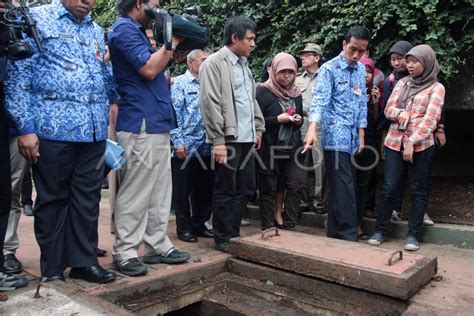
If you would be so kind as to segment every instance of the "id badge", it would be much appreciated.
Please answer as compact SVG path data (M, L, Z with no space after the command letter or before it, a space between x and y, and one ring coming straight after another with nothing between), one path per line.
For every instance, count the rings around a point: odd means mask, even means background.
M354 94L358 95L356 96L361 96L362 93L360 88L358 87L354 87L354 91L353 89Z

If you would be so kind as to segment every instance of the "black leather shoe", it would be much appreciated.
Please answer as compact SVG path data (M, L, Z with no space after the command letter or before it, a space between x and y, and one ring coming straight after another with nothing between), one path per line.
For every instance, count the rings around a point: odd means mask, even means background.
M107 253L107 251L99 248L96 248L96 253L97 257L105 257Z
M215 235L213 230L210 230L206 228L205 229L200 231L196 233L196 236L200 237L209 238L213 238L214 236Z
M22 271L22 266L21 262L17 259L15 255L11 253L4 255L4 268L5 272L12 273L17 273Z
M107 283L116 280L116 274L105 269L98 265L93 266L77 268L71 268L69 275L70 278L80 279L85 280L92 283Z
M40 282L43 283L51 282L56 280L65 281L65 277L64 277L63 273L61 273L56 275L50 276L45 276L41 277Z
M178 235L178 238L183 241L193 243L197 243L198 241L198 240L195 235L194 235L190 233L184 233L186 234Z

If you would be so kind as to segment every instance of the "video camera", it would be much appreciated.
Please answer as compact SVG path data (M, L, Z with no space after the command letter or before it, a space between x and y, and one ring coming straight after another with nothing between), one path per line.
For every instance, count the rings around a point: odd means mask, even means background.
M17 0L18 6L13 5L10 0L0 1L5 4L5 8L0 11L0 46L7 57L14 60L24 59L31 57L34 53L33 47L29 43L24 40L22 32L23 32L33 39L39 51L42 52L43 48L39 39L36 27L36 21L30 16L28 8L24 0Z
M163 10L147 6L144 11L151 19L155 20L153 31L154 37L157 42L165 45L168 50L172 49L172 43L171 41L173 34L184 39L175 49L179 51L185 51L195 49L201 49L206 47L209 45L210 39L209 29L202 24L202 14L199 6L193 6L184 9L181 15L173 13L173 7L167 10Z

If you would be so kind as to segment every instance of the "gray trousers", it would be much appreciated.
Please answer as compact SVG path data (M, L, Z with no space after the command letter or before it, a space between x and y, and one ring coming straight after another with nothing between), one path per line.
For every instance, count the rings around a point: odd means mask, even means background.
M167 235L168 222L170 211L172 192L171 161L170 138L169 133L155 134L146 134L144 122L139 134L124 132L117 132L117 140L119 144L125 151L126 163L119 173L119 188L116 198L116 202L114 211L115 241L113 249L113 256L115 261L122 261L137 257L137 250L142 241L145 243L145 256L164 254L170 250L173 246Z
M9 143L10 153L11 175L12 196L10 212L7 230L6 233L3 251L4 255L12 253L15 254L20 244L19 238L17 234L17 229L22 211L21 198L21 187L25 171L30 167L28 162L20 153L17 142L17 137L11 137Z
M323 150L321 140L321 132L320 127L317 127L316 132L316 138L317 140L315 145L311 150L307 152L304 163L307 170L312 169L305 172L305 182L303 193L303 197L301 202L301 206L306 207L313 205L315 209L327 211L328 203L328 183L326 177L326 166L325 166ZM303 125L302 125L301 130L303 141L306 134L309 123L306 117Z

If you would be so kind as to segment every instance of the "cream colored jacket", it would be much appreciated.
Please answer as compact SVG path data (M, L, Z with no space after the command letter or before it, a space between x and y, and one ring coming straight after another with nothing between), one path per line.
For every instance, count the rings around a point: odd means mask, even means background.
M199 73L200 89L200 105L208 139L215 145L225 144L228 141L235 141L238 135L237 114L234 97L234 83L233 66L231 62L228 58L225 50L221 49L219 51L209 56L202 65ZM256 91L255 86L255 82L252 78L253 89L254 117L256 136L260 137L265 130L264 119L255 97ZM250 70L247 65L248 72L251 74Z

